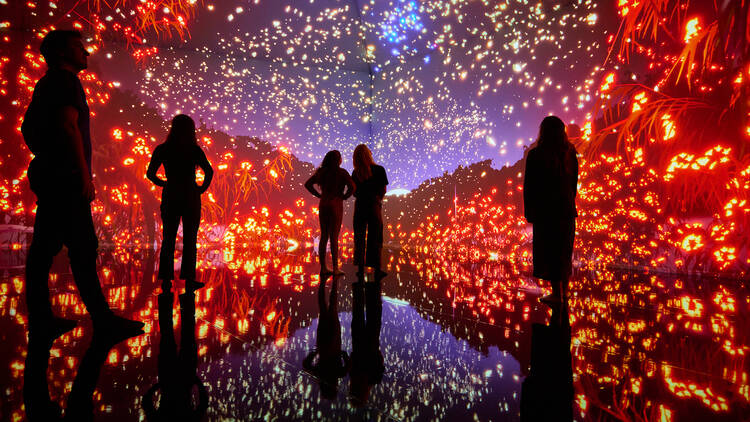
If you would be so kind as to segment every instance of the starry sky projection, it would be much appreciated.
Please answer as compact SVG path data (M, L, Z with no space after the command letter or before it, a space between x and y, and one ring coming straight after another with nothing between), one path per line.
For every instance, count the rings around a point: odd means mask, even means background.
M134 69L133 54L117 43L106 44L96 60L105 75L133 92L168 118L180 112L190 114L208 126L236 135L252 135L287 147L300 158L317 164L328 149L341 149L345 167L351 168L351 152L358 143L369 143L377 160L388 167L392 188L413 188L423 180L480 160L491 159L496 167L516 162L534 139L538 122L547 114L558 114L567 121L581 122L592 107L591 87L598 83L600 67L606 56L607 21L615 22L614 4L589 1L489 1L391 0L386 2L333 0L207 2L199 6L188 38L147 39L138 48L149 55Z

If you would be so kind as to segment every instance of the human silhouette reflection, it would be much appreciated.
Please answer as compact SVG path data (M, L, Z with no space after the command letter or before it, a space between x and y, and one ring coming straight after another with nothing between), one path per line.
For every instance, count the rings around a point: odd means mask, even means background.
M131 331L105 333L95 332L90 344L86 351L80 364L68 398L64 419L60 406L51 401L47 380L47 371L53 341L41 341L38 336L30 336L27 358L25 363L23 396L26 414L29 421L54 421L58 420L73 421L82 421L93 420L93 394L96 388L101 369L111 349L120 342L136 335Z
M532 329L531 364L530 374L524 381L522 385L521 406L521 421L572 421L574 392L573 386L572 358L570 349L571 339L571 331L569 323L567 306L564 302L561 307L554 309L548 325L538 324L533 324Z
M357 282L352 285L353 299L352 321L351 325L352 345L350 380L350 394L352 402L355 406L363 406L368 400L372 386L380 384L385 370L383 356L380 349L380 334L382 314L381 283L382 277L377 277L375 282L364 283L364 275L360 275Z
M47 372L52 344L52 341L43 341L38 337L30 336L27 355L25 362L24 376L23 397L26 415L29 421L48 421L59 420L61 416L61 410L60 406L51 401L47 381Z
M339 379L344 377L349 370L350 362L348 354L342 350L341 333L341 326L338 314L337 293L338 277L332 277L329 301L327 305L325 298L325 286L327 277L321 275L321 281L318 291L319 314L315 349L307 355L303 361L304 369L316 376L320 383L322 397L329 399L336 399ZM318 359L314 360L317 355Z
M172 315L173 294L166 292L158 295L160 338L158 360L158 382L148 390L143 397L142 405L148 421L198 421L204 418L208 405L208 396L206 388L196 373L197 369L197 345L195 335L195 290L189 290L179 296L181 320L181 329L180 348L178 353L175 337ZM157 406L156 397L157 391L161 392ZM197 388L197 397L194 395Z

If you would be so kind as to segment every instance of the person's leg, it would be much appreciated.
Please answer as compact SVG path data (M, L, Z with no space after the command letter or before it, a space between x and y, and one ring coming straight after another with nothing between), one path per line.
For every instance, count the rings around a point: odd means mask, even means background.
M166 282L170 282L174 277L174 257L177 232L179 225L180 217L179 213L175 212L172 208L169 203L162 203L161 208L161 214L163 229L163 236L160 255L158 278Z
M56 202L46 203L39 201L34 226L34 230L27 257L26 266L25 288L27 307L29 314L29 336L30 342L51 346L51 341L77 326L75 321L62 318L54 317L50 300L50 295L48 283L50 270L55 256L62 248L62 227L64 223L64 212L68 208L60 208Z
M106 317L112 314L107 301L103 293L96 269L96 262L98 250L98 241L92 219L90 204L84 200L80 200L69 205L74 207L64 233L64 242L68 248L68 252L72 273L83 302L93 320Z
M181 265L180 278L186 281L186 287L195 288L203 287L203 283L197 283L196 276L197 246L197 234L199 229L201 212L200 207L200 200L196 203L194 202L185 213L182 220L183 226L183 252Z
M322 274L328 274L331 272L326 265L326 250L329 239L330 228L329 227L331 222L330 209L327 207L319 207L319 218L321 238L319 244L319 261Z
M354 263L358 268L358 274L364 274L367 224L363 211L355 203L355 208L353 218L354 246Z
M367 222L368 227L367 246L367 265L375 269L375 274L376 278L381 278L385 276L385 273L381 270L382 262L383 230L382 209L381 204L374 204Z
M330 226L330 232L329 234L331 247L332 264L334 275L341 275L344 273L339 270L338 249L338 240L342 223L343 211L343 203L340 203L333 207L332 223Z
M553 298L557 301L560 302L562 298L562 293L561 288L562 282L559 280L553 280L552 282L551 280L552 294Z
M62 246L62 240L61 227L59 227L59 210L51 208L51 204L46 204L39 202L36 214L31 244L28 251L26 266L26 298L30 321L33 325L37 320L44 322L51 320L53 316L52 308L49 296L49 288L48 284L49 274L55 255L59 252Z
M115 337L126 335L130 336L142 333L143 323L117 316L111 310L102 290L96 269L96 263L98 243L92 220L90 204L86 201L80 201L70 206L75 210L65 228L63 240L68 249L72 273L83 302L92 318L96 336Z

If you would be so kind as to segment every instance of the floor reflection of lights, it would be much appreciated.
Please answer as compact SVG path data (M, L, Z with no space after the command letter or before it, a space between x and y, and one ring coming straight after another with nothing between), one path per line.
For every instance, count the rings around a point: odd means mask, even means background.
M546 323L550 314L536 300L544 292L529 278L508 274L508 268L495 263L457 263L438 258L395 253L388 256L390 274L382 283L382 315L379 346L385 369L381 380L368 387L363 401L351 372L329 382L302 366L306 355L315 347L318 333L318 279L311 254L258 258L262 253L235 254L235 258L246 262L229 266L205 263L201 276L208 286L196 294L197 373L209 393L207 420L275 418L286 419L440 419L519 420L522 381L529 373L532 323ZM570 315L575 396L574 407L577 420L743 420L750 417L750 392L748 388L748 290L737 280L690 279L640 273L579 271L573 279ZM144 416L142 397L158 379L159 327L154 254L130 250L125 260L121 251L102 254L101 275L109 301L123 314L146 321L146 334L116 345L105 361L93 399L95 415L113 420L138 420ZM1 359L4 399L3 414L14 420L23 415L22 385L26 345L26 313L23 298L23 270L17 256L6 259L0 283ZM63 259L58 259L51 284L56 313L82 321L78 328L53 343L48 378L51 398L64 408L80 361L90 340L91 329ZM336 283L342 350L353 354L353 267L346 266L347 275ZM179 345L181 321L176 296L172 313ZM330 299L330 279L325 290L326 301Z

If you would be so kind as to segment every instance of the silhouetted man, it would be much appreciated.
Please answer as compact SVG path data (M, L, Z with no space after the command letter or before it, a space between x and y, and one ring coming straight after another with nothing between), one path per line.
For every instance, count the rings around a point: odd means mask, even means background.
M143 324L116 316L110 309L102 291L96 271L98 241L94 229L90 204L95 195L91 169L91 143L89 123L90 116L85 94L77 73L87 68L88 53L82 42L81 34L77 31L55 30L45 36L40 48L49 70L36 84L31 102L24 118L22 133L27 144L35 156L29 167L28 175L32 191L37 195L37 210L32 241L28 254L26 269L26 294L29 313L30 336L38 336L50 342L75 326L75 322L53 316L49 295L48 278L53 259L63 246L67 246L72 273L82 299L94 322L95 334L133 333L142 329Z

